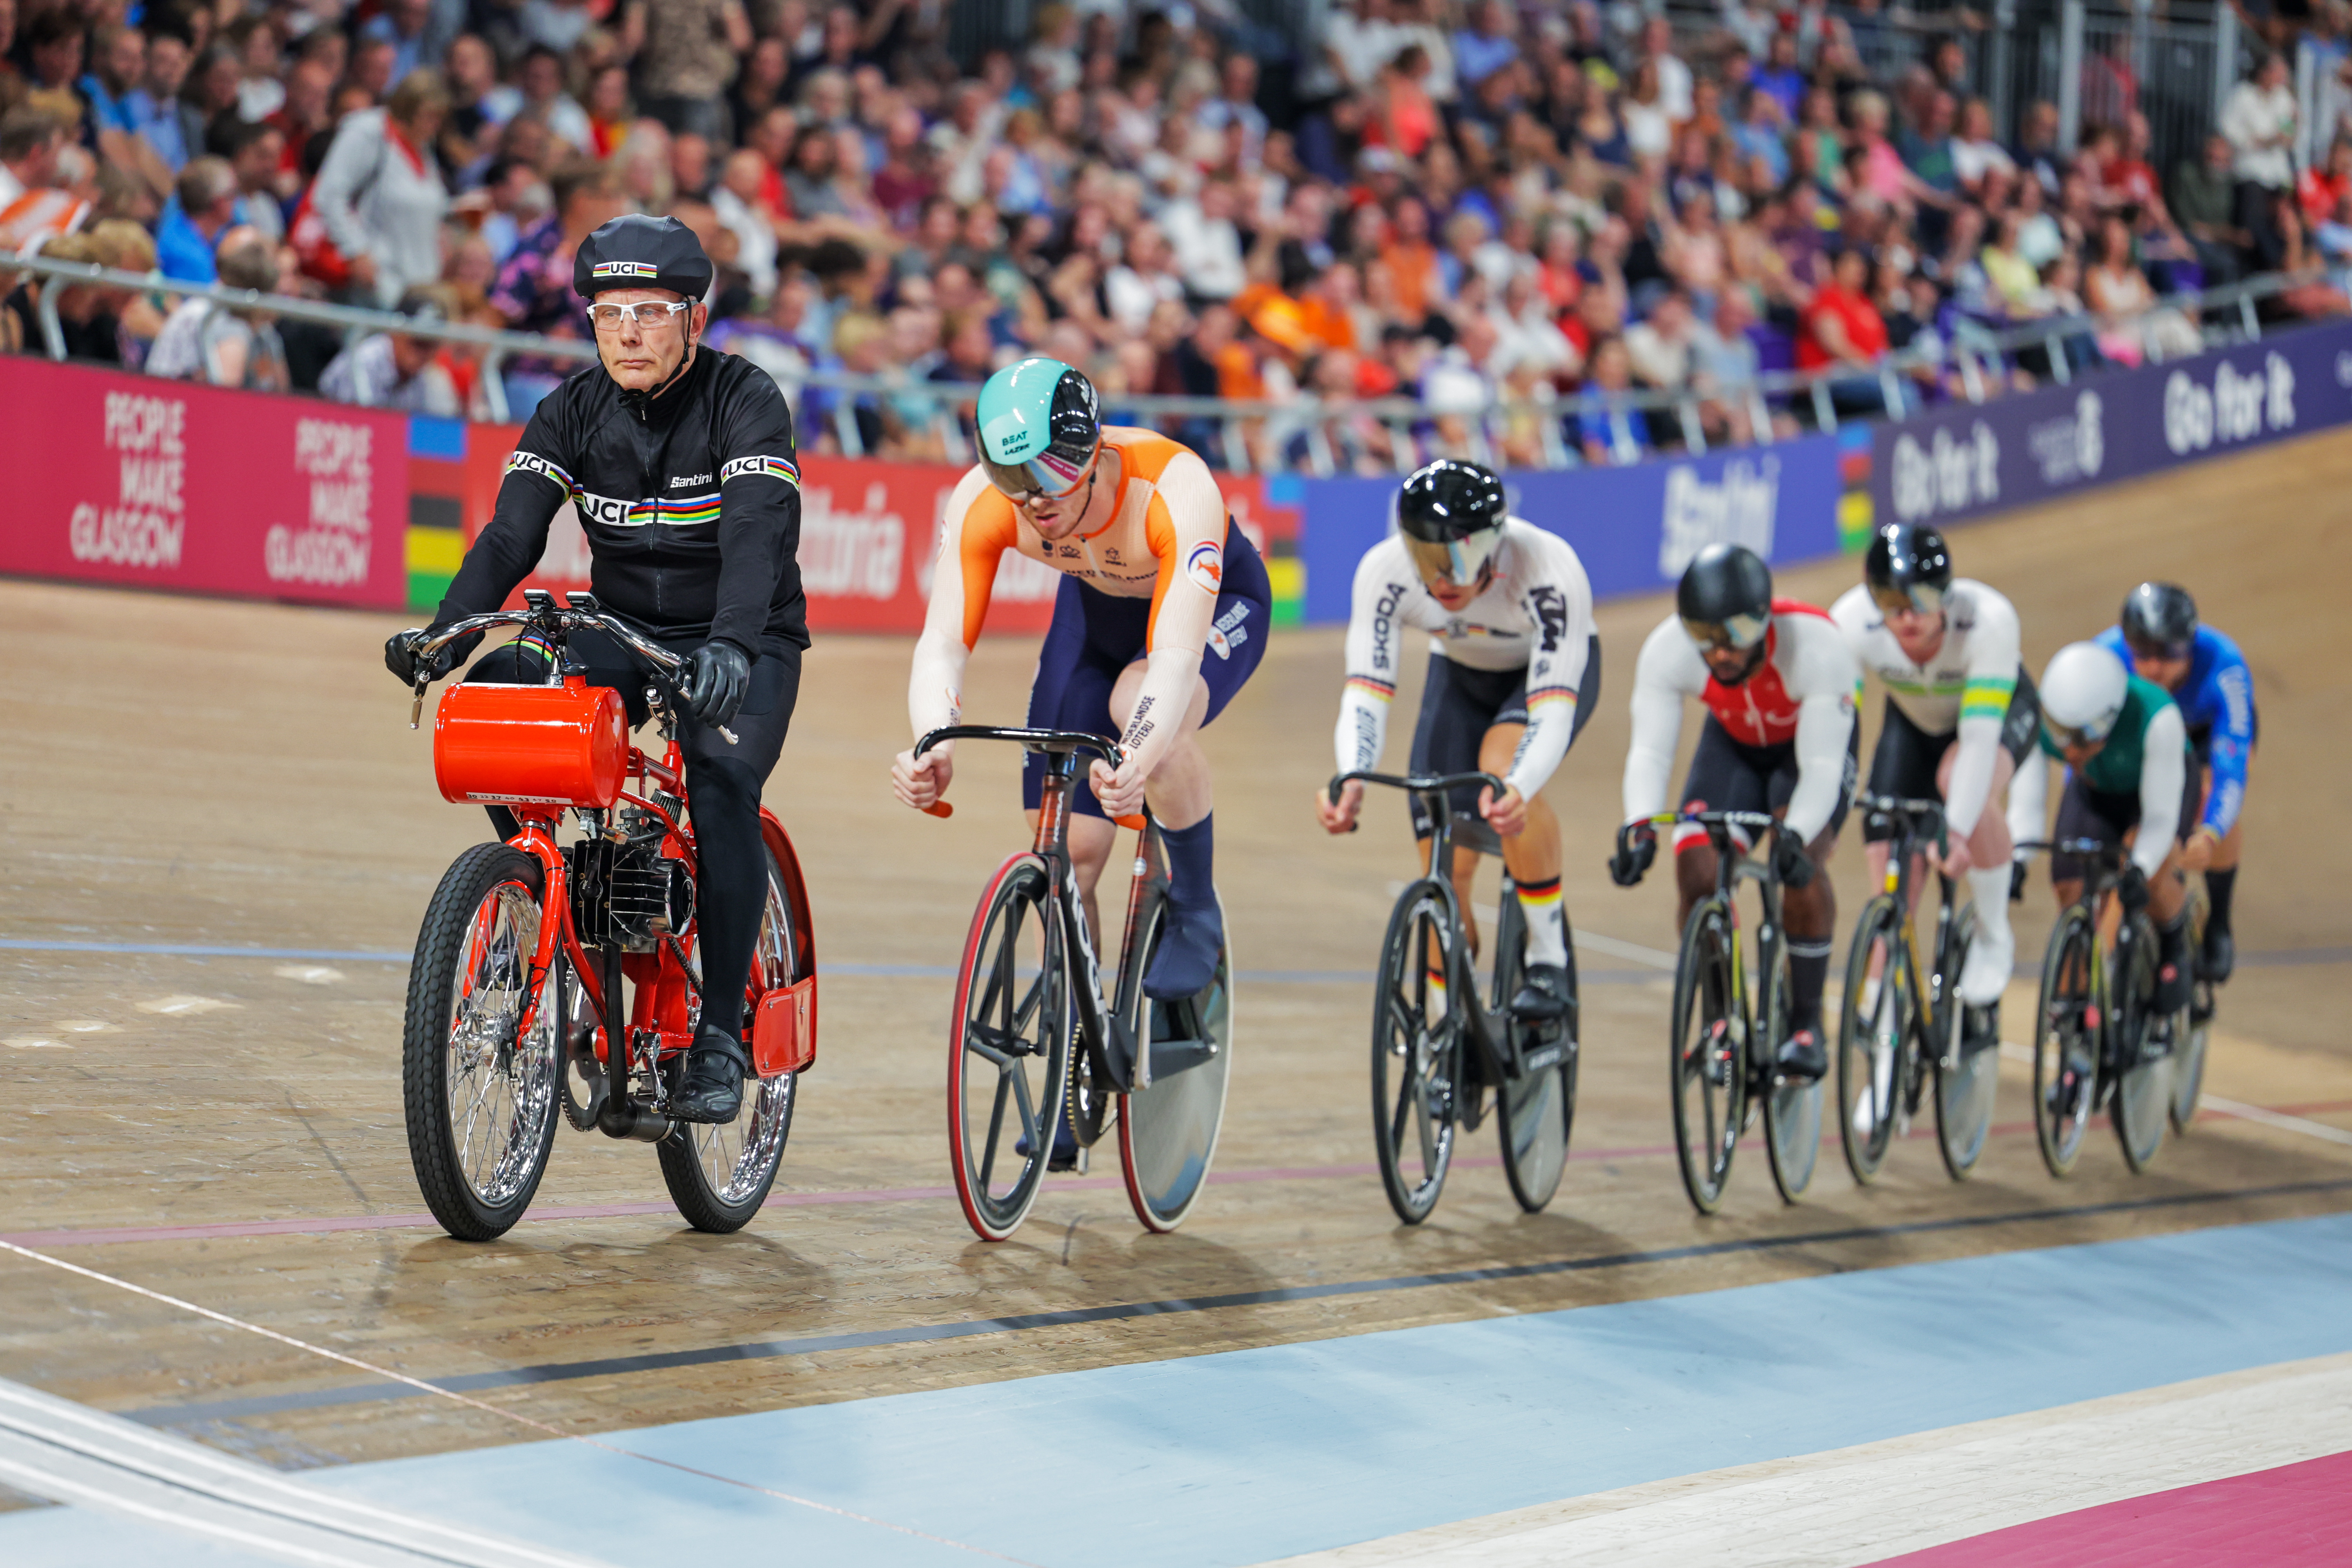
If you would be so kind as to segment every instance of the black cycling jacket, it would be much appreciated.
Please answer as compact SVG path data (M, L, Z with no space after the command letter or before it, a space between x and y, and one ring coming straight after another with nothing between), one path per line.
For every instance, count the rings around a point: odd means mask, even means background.
M656 399L623 401L622 390L599 365L572 375L538 406L508 465L490 522L469 550L436 617L436 625L499 607L537 564L546 546L551 521L564 500L574 502L592 552L592 586L603 606L664 641L726 640L756 659L763 643L807 647L805 604L796 558L802 505L791 412L774 380L747 361L703 347L682 376Z

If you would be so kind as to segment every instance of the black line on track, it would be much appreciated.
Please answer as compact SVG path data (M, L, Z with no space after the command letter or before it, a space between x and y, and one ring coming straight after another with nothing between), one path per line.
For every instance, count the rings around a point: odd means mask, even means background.
M1440 1286L1489 1283L1845 1242L2040 1223L2106 1215L2352 1189L2352 1177L2228 1191L2169 1194L2093 1204L1739 1239L1643 1251L1107 1306L529 1366L431 1380L439 1390L465 1393L745 1361L753 1361L1133 1319L1371 1294ZM202 1404L157 1406L116 1413L130 1420L158 1426L427 1396L423 1390L404 1384L382 1383Z

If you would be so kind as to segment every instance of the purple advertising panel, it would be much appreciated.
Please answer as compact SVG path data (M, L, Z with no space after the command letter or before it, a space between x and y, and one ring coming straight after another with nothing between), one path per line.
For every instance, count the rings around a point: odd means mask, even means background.
M1874 429L1871 484L1874 514L1879 521L1948 522L2032 504L2352 421L2352 323L2336 322L2132 371L2118 371L1979 405L1960 405Z
M1514 513L1563 537L1577 550L1597 599L1654 592L1674 583L1699 548L1718 541L1746 544L1776 563L1816 558L1837 552L1841 483L1836 437L1811 437L1778 444L1619 468L1508 471L1505 476ZM1300 551L1306 572L1304 620L1344 623L1357 563L1386 533L1399 478L1305 479Z

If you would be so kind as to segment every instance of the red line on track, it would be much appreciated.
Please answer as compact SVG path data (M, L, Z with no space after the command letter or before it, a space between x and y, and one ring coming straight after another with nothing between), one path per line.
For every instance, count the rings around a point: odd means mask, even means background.
M417 1212L369 1215L317 1216L152 1226L61 1229L4 1234L0 1238L26 1247L50 1248L285 1235L320 1235L358 1231L438 1228L431 1214ZM955 1195L952 1185L772 1194L763 1207L782 1208L949 1199ZM1212 1173L1207 1180L1213 1184L1361 1178L1379 1174L1376 1163L1268 1168ZM665 1201L541 1207L526 1215L523 1224L669 1214L674 1206ZM1570 1161L1586 1162L1655 1157L1675 1153L1673 1144L1570 1150ZM1107 1190L1122 1187L1122 1178L1108 1175L1055 1180L1054 1190ZM2352 1100L2265 1108L2287 1115L2306 1115L2352 1110ZM1458 1157L1454 1164L1473 1170L1499 1166L1498 1155ZM1996 1124L1990 1133L2003 1136L2032 1131L2032 1122ZM1934 1135L1932 1126L1914 1128L1906 1136L1914 1140ZM2226 1113L2208 1111L2200 1115L2230 1119Z
M2339 1568L2352 1554L2352 1453L2346 1453L2084 1509L1883 1560L1878 1568L2038 1568L2050 1563L2163 1563L2180 1568L2230 1568L2257 1563L2280 1568Z

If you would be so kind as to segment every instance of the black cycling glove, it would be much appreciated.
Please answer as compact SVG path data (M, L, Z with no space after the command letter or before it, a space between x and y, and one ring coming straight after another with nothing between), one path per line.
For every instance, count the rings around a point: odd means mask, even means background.
M730 643L715 639L698 647L692 655L683 694L689 710L699 721L713 728L726 725L737 715L748 693L751 664L742 651Z
M1639 884L1654 862L1656 849L1655 831L1645 824L1621 835L1619 845L1609 862L1612 879L1619 887L1631 888Z
M384 647L386 668L406 686L415 687L420 671L429 667L429 679L437 680L448 675L480 641L482 634L476 633L449 643L426 658L419 659L415 646L431 634L427 631L405 630L388 638Z
M1802 842L1790 832L1775 833L1772 855L1775 869L1784 889L1800 889L1809 886L1816 870Z

